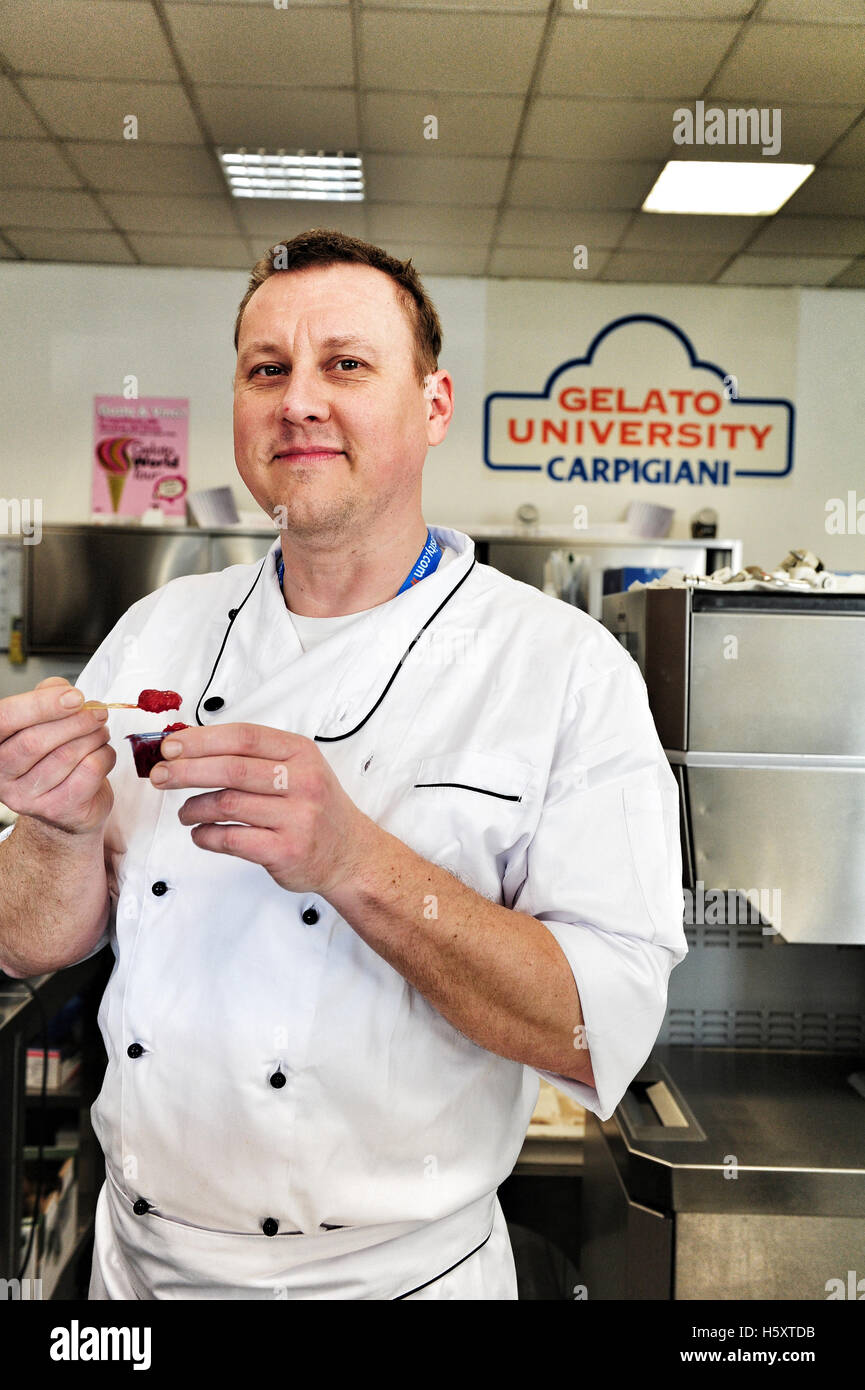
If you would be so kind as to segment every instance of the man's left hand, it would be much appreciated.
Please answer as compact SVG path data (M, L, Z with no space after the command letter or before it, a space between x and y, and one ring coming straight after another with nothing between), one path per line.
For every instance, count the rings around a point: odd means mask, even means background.
M192 839L200 848L240 857L261 865L285 889L296 892L316 892L325 897L354 874L370 849L377 827L351 800L314 741L294 733L248 722L189 728L168 735L162 744L163 761L152 770L150 780L161 790L203 786L218 789L189 797L178 813L180 822L192 826Z

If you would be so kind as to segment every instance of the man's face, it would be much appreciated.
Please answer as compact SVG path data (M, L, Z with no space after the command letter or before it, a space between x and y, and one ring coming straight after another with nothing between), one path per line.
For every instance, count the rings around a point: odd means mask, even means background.
M447 372L434 374L445 394L443 409L429 403L415 374L413 332L389 276L371 267L350 262L276 273L260 286L247 304L241 323L234 391L234 438L237 467L251 494L284 530L310 536L339 533L353 524L419 508L421 472L427 448L443 439L451 413Z

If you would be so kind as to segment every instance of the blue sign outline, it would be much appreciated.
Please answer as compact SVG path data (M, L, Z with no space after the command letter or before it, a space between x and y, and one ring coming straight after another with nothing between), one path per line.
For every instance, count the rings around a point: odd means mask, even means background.
M496 399L550 400L554 381L570 368L591 364L599 346L609 334L626 325L634 323L650 323L670 331L681 343L687 352L691 369L711 370L723 383L729 374L715 364L698 358L692 342L680 328L669 320L653 314L630 314L618 318L599 331L592 340L585 356L567 361L553 371L542 392L496 392L486 396L484 414L484 438L483 453L485 466L496 471L543 471L545 464L498 464L490 461L489 452L491 404ZM728 400L731 406L783 406L788 414L786 467L780 473L769 470L738 469L733 471L733 477L757 477L779 479L787 476L792 472L795 428L795 407L787 398L737 397Z

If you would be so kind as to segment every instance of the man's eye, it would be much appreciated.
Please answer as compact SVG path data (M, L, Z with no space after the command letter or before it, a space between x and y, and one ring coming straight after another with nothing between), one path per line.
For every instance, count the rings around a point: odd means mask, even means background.
M354 367L358 367L362 364L356 359L348 358L344 358L339 360L338 364L336 365L341 366L345 363L349 363Z

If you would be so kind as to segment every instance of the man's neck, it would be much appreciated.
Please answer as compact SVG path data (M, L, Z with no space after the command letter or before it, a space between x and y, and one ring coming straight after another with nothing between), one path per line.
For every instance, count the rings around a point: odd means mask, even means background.
M282 559L284 563L283 592L287 607L300 617L332 617L361 612L379 605L394 597L416 561L426 542L427 527L421 516L406 529L405 522L400 523L399 535L387 530L366 534L353 534L350 542L310 544L287 532L281 532Z

